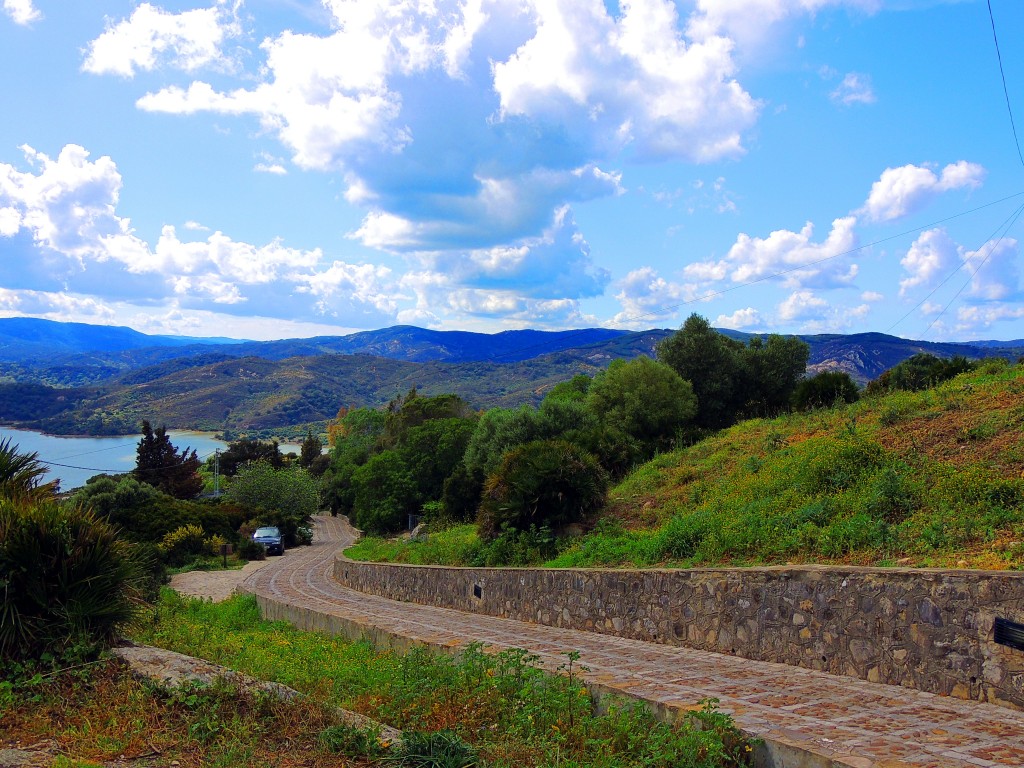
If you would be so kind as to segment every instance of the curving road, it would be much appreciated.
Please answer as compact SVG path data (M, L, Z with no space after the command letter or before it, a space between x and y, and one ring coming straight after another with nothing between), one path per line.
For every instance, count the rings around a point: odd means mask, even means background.
M838 765L856 768L993 768L997 766L1024 767L1024 712L781 665L699 651L394 601L342 588L332 578L335 553L355 540L355 533L342 518L317 517L313 546L293 549L247 577L240 588L257 596L268 616L288 618L307 629L324 629L399 647L420 643L449 650L475 641L497 648L524 648L538 655L543 665L553 670L566 661L565 652L579 650L588 683L598 691L610 690L646 700L660 708L691 710L702 698L715 697L746 733L766 740L758 763L782 768Z

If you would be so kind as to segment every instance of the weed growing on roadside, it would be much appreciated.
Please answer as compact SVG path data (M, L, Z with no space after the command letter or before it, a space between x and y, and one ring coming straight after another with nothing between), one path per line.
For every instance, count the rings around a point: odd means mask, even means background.
M596 768L720 768L747 764L731 752L726 736L747 745L728 717L718 712L720 729L710 729L702 722L661 723L640 704L614 703L601 715L580 679L579 654L569 651L561 674L550 674L539 667L537 656L518 649L491 653L478 645L466 646L455 656L436 654L419 647L404 655L374 651L367 643L349 643L338 638L299 631L284 623L260 621L254 597L240 596L218 604L183 598L166 590L159 609L159 619L138 636L138 640L209 659L254 676L292 686L309 695L314 701L351 710L412 734L433 734L435 752L448 750L454 763L396 763L400 765L452 765L475 754L478 765L494 768L514 768L525 765L554 765ZM379 758L379 744L371 734L341 727L320 733L318 744L339 754ZM644 738L628 738L625 733L635 727ZM459 752L456 743L465 743L473 751Z

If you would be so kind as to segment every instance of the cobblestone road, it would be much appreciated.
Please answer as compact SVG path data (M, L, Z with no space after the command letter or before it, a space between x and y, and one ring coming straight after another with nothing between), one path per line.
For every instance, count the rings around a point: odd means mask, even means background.
M1024 712L786 666L699 651L393 601L342 588L331 578L335 553L353 540L353 533L342 518L321 517L316 519L315 545L292 550L246 578L241 588L292 611L306 627L329 626L334 619L400 646L404 640L448 649L476 641L497 648L521 647L539 655L544 665L553 669L566 662L565 652L579 650L589 683L650 701L658 707L693 709L702 698L715 697L746 733L766 739L762 761L780 768L808 768L833 765L860 768L970 768L1001 766L1024 768Z

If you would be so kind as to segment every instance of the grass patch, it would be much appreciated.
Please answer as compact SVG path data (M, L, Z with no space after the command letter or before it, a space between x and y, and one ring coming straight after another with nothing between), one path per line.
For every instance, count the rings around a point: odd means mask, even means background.
M169 695L135 679L122 664L108 659L102 663L45 677L29 675L6 680L13 693L0 709L4 744L49 742L58 754L53 768L91 768L123 758L144 764L170 765L174 760L184 768L203 766L257 768L308 766L312 768L370 765L368 761L344 758L319 744L319 733L338 724L338 716L313 700L282 702L266 696L244 695L226 685L184 688Z
M605 714L598 714L573 665L578 655L567 654L564 675L549 674L538 668L535 657L519 649L492 654L475 645L465 648L457 658L417 649L405 655L376 651L366 643L350 643L334 637L298 631L286 623L261 621L254 598L242 595L220 604L179 597L168 590L140 641L205 658L260 678L284 683L309 695L312 701L353 710L404 731L436 735L412 740L419 750L434 747L462 754L455 738L475 755L473 765L507 768L528 765L557 765L600 768L634 766L711 768L749 764L750 747L710 701L697 716L699 727L688 721L671 725L658 722L644 706L618 702ZM361 736L336 727L321 738L321 748L333 744L340 752L359 752ZM404 765L443 765L447 763L411 762Z
M354 546L346 550L345 554L352 559L373 562L394 562L419 564L469 565L479 554L480 544L474 523L449 527L430 532L425 540L417 541L369 536L365 536Z

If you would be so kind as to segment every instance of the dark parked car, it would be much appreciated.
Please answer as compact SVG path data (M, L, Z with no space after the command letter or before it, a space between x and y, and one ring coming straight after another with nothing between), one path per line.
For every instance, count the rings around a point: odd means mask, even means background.
M268 554L273 554L284 555L284 543L283 536L278 527L259 527L253 534L253 541L262 545L266 548Z

